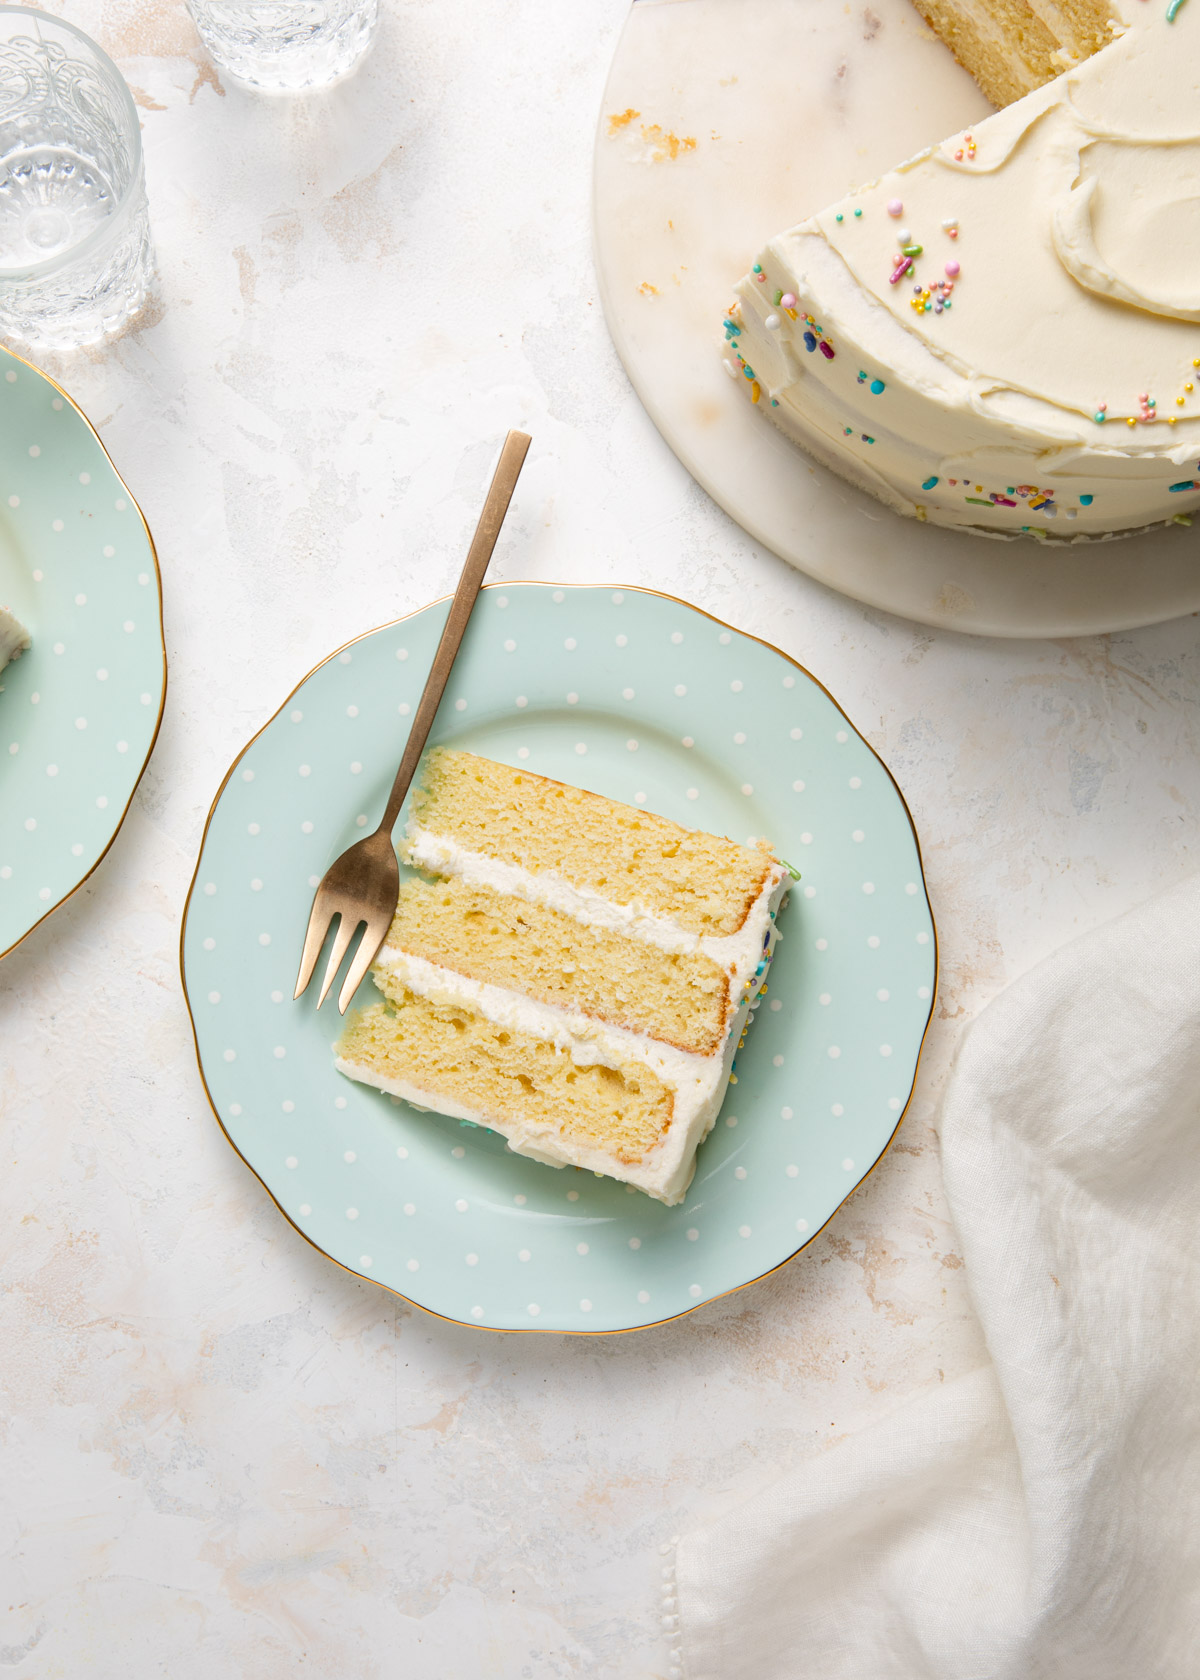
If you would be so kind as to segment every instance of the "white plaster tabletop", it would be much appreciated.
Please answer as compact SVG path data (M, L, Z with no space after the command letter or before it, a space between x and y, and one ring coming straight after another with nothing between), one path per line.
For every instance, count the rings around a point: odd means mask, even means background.
M163 735L120 838L89 884L0 966L1 1199L0 1668L16 1680L320 1676L335 1680L647 1680L668 1674L672 1639L658 1604L662 1546L733 1497L915 1391L983 1359L942 1197L934 1124L938 1091L964 1024L1004 982L1062 941L1189 872L1200 789L1200 671L1194 620L1074 643L996 642L917 627L842 599L761 549L705 497L661 440L625 379L601 320L588 239L593 124L626 0L387 0L375 53L356 79L325 95L276 103L221 86L176 0L55 0L118 59L141 107L160 280L147 318L103 352L49 365L89 413L147 515L162 557L171 677ZM301 676L343 639L446 591L459 563L501 433L512 424L533 432L534 448L496 561L496 576L651 584L783 646L828 684L897 774L922 835L943 944L943 990L917 1098L888 1157L804 1256L770 1279L661 1330L594 1340L490 1335L437 1322L329 1264L283 1222L208 1115L176 967L180 912L209 802L230 760ZM863 41L846 58L887 49L868 8L853 5Z

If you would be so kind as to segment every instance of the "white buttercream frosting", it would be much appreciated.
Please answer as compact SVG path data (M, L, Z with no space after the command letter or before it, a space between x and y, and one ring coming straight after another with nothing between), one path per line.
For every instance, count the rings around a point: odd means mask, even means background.
M703 953L729 972L754 968L762 942L762 929L753 927L753 909L737 933L727 936L700 936L640 903L621 904L584 885L576 885L554 870L532 871L460 845L453 837L435 834L410 823L406 836L405 857L412 865L436 874L456 877L467 885L487 888L562 912L587 926L635 938L672 953Z
M1143 8L1122 37L1072 71L772 240L738 289L726 332L730 368L780 428L833 468L905 514L992 534L1082 539L1129 532L1200 509L1200 166L1200 8L1184 6L1173 21ZM895 284L904 245L922 248ZM930 308L913 306L926 287Z
M386 1081L368 1067L338 1058L342 1073L410 1101L500 1131L514 1151L556 1166L572 1165L617 1177L672 1205L682 1199L693 1174L696 1148L712 1128L722 1104L741 1034L764 984L778 932L775 917L790 882L784 867L774 863L738 934L722 938L699 937L638 906L622 907L551 872L533 872L499 861L422 830L409 829L405 856L425 867L564 911L590 926L612 928L636 940L674 951L701 950L721 963L729 976L729 1016L722 1048L708 1056L687 1052L644 1034L617 1027L574 1010L539 1002L517 991L476 980L385 943L374 965L417 995L438 1004L464 1007L505 1029L554 1044L580 1065L627 1066L631 1060L648 1067L673 1094L673 1118L662 1140L642 1162L630 1165L607 1151L585 1146L516 1117L472 1112L406 1081Z

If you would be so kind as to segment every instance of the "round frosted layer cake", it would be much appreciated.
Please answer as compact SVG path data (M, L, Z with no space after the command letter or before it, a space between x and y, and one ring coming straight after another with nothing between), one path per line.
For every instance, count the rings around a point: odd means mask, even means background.
M1141 0L1111 27L1125 30L1098 52L976 126L934 147L769 242L740 284L724 325L727 365L754 403L807 452L903 514L989 535L1076 539L1125 534L1167 521L1190 523L1200 495L1200 0ZM989 60L950 34L947 14L977 7L919 6L989 90L994 91L1002 9L986 8Z

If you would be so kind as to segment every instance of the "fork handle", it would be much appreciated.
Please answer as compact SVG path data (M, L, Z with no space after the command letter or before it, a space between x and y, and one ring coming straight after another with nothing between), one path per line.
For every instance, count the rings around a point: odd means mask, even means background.
M530 436L512 429L506 437L417 710L378 832L390 834L413 778L432 727L531 441Z

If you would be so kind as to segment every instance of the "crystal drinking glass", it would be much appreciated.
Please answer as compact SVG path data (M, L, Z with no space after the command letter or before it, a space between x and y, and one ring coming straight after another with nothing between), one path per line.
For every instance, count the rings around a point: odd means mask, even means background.
M34 348L71 349L103 339L136 313L144 299L152 265L139 121L130 92L114 64L94 42L72 25L31 7L0 4L0 334Z
M325 86L350 72L368 50L377 19L379 0L185 0L211 58L237 80L264 91L290 92Z

